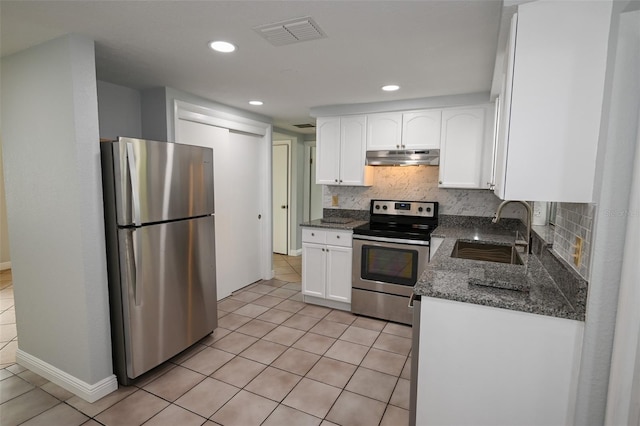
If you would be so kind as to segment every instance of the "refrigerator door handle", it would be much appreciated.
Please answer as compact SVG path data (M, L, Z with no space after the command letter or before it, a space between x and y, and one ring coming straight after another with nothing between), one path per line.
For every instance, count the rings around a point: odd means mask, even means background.
M126 143L127 157L127 162L131 185L131 200L133 212L133 222L135 226L141 226L141 221L139 187L138 173L134 151L133 143Z
M134 296L134 302L135 306L141 306L143 276L142 278L142 239L141 232L136 229L132 229L132 236L133 260L134 263L132 282Z

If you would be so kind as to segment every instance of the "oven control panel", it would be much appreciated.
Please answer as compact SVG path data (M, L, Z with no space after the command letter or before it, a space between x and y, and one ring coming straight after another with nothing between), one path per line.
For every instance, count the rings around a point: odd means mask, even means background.
M437 203L433 202L413 202L386 200L373 200L371 207L371 214L395 215L404 216L427 217L437 217Z

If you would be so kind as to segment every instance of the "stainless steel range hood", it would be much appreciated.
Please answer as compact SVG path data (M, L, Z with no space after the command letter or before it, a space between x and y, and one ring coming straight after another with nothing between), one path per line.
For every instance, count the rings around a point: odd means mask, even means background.
M439 149L432 149L428 150L386 150L366 151L366 165L375 166L395 166L418 165L426 165L435 166L439 165Z

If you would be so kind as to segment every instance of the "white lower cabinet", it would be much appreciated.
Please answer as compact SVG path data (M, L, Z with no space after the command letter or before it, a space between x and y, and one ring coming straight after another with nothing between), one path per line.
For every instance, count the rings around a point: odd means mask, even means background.
M304 228L302 240L302 293L306 302L319 304L336 308L349 309L351 298L352 243L352 231L327 230L315 228Z
M578 370L584 326L583 322L427 297L422 296L420 315L420 334L418 357L416 425L564 425L573 424L572 417L576 395Z

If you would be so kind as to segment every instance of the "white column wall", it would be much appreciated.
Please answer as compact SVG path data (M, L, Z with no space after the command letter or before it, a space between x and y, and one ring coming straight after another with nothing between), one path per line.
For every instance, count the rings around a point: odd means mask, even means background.
M11 250L18 337L18 361L86 399L95 399L117 388L112 368L100 161L94 41L70 34L2 59L1 81L2 95L1 124L9 231L12 244Z

